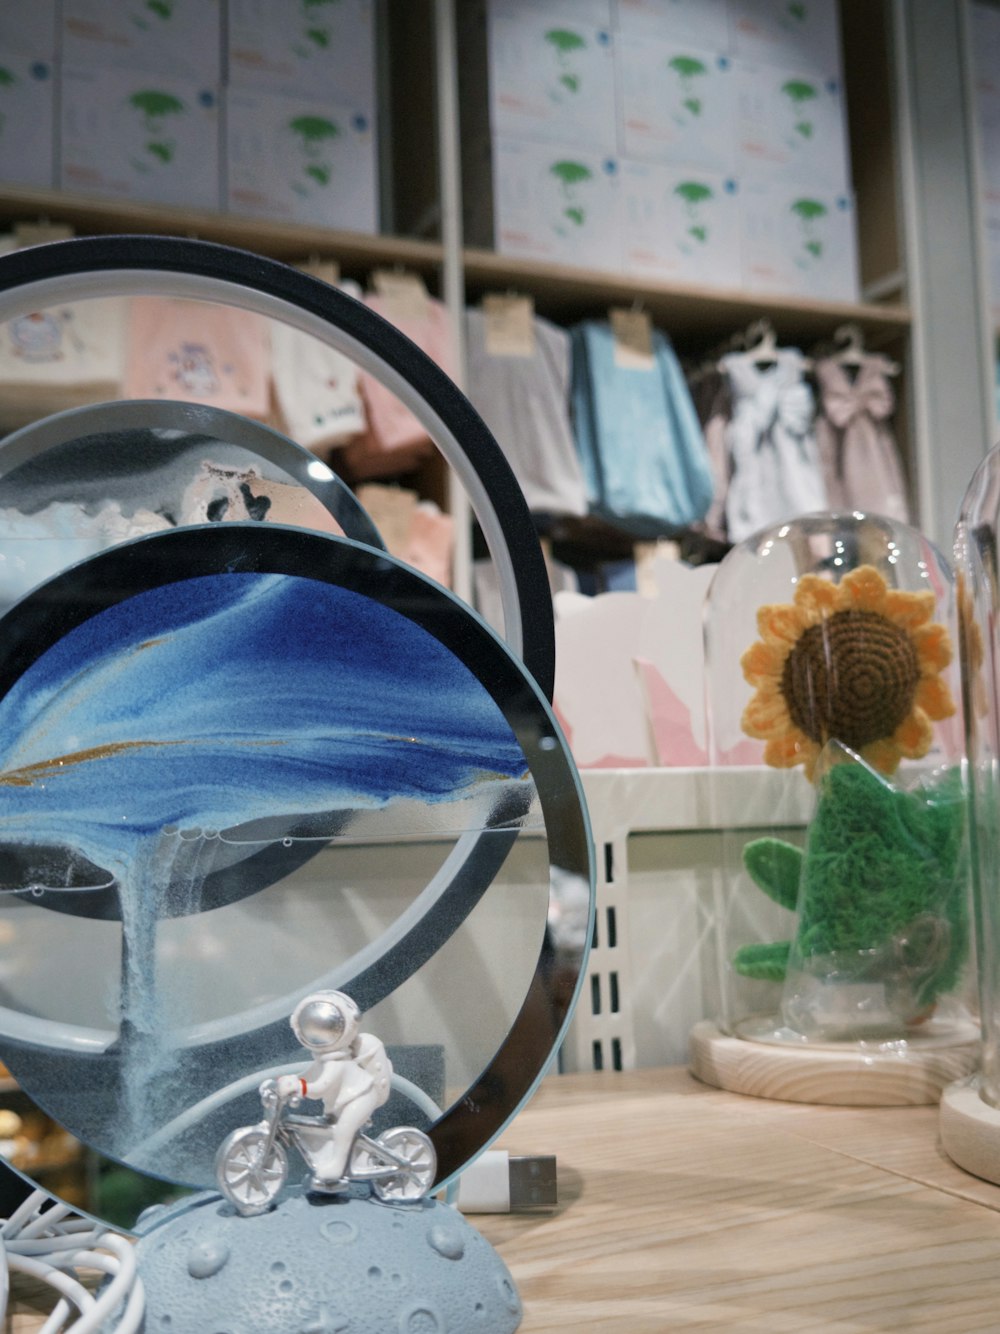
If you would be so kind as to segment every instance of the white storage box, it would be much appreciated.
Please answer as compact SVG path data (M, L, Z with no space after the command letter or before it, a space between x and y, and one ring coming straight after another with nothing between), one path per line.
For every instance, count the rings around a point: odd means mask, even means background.
M0 64L7 65L13 53L30 56L49 63L55 60L58 23L55 0L4 0L0 7Z
M166 75L96 67L66 67L62 75L60 188L116 198L142 200L192 208L215 209L219 207L219 146L220 128L218 91L193 82Z
M501 138L492 145L492 172L495 249L500 253L582 267L618 271L621 264L618 160L576 147Z
M853 302L858 300L855 217L851 196L826 191L782 185L758 186L744 185L740 193L743 222L742 250L745 288L754 291L807 296L827 300Z
M813 182L830 190L845 192L850 190L850 171L843 89L835 75L821 76L802 66L747 65L737 62L734 75L736 84L737 172L742 178L778 182Z
M222 25L221 0L170 0L170 4L124 4L119 0L62 0L61 23L61 58L67 66L112 66L132 70L141 69L190 79L212 88L222 83Z
M616 29L621 36L639 36L658 35L673 41L678 41L729 54L732 46L728 0L616 0Z
M735 55L750 62L764 62L779 65L801 65L823 74L841 69L841 54L838 0L810 0L796 5L785 0L730 0L730 22Z
M653 35L619 38L615 52L618 88L622 156L665 162L693 164L731 174L735 167L734 82L732 63L727 56Z
M49 188L53 186L55 179L54 145L55 141L55 85L54 70L49 60L4 49L0 53L0 181Z
M375 44L375 0L340 0L336 3L309 7L299 0L228 0L228 80L232 85L285 93L312 100L357 108L371 121L376 112Z
M637 276L725 288L739 288L741 280L739 189L734 178L696 168L623 160L621 166L623 265L626 272Z
M253 90L230 88L227 98L226 134L227 154L227 207L231 212L309 223L337 229L371 233L378 231L376 135L371 121L364 112L327 102L322 103Z
M494 136L524 136L610 152L616 150L614 64L610 27L594 25L592 8L567 2L541 5L518 0L489 0L487 30L487 68L490 126Z

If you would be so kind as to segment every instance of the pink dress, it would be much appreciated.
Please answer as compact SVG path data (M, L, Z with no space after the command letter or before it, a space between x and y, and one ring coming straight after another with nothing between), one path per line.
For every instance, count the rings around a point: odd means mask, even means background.
M410 411L393 393L367 372L362 371L358 377L368 428L364 434L338 452L338 456L353 479L360 480L401 474L410 471L433 452L434 445L426 431ZM441 302L429 298L423 318L393 316L393 304L378 295L366 295L365 302L371 309L391 322L434 360L451 378L457 375L457 361L448 312Z
M890 420L896 400L889 376L889 359L877 353L863 354L856 375L834 357L819 360L815 365L820 411L816 425L817 441L831 509L870 512L907 522L911 521L905 477Z

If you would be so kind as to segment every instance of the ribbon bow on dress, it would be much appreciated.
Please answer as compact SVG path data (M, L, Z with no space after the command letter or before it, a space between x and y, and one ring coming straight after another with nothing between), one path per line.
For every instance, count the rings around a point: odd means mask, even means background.
M890 361L879 353L863 355L853 382L847 367L834 357L818 361L815 371L820 397L821 415L816 425L820 457L831 507L874 512L909 522L909 510L906 483L896 443L889 421L895 406L895 395L889 379Z

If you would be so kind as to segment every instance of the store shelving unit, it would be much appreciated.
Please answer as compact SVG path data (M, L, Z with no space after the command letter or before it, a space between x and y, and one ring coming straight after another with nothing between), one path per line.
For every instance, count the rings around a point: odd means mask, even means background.
M812 346L849 321L860 326L869 347L882 348L908 368L919 311L907 300L907 202L900 184L906 173L900 157L899 69L892 69L901 20L892 0L841 0L849 127L857 200L861 286L869 300L823 301L672 283L652 283L619 273L533 263L465 246L461 231L460 124L457 72L456 19L464 0L424 0L405 6L387 0L383 30L390 36L383 70L394 87L384 117L395 148L384 180L399 231L437 231L436 239L405 235L365 235L216 212L202 212L0 185L0 221L46 218L71 223L77 232L164 232L235 245L290 261L314 254L336 258L347 275L365 277L372 268L397 266L416 270L448 304L459 337L461 306L493 289L528 293L542 314L565 322L605 313L610 305L641 304L671 336L681 354L700 355L755 319L768 318L782 341ZM926 490L930 444L920 441L920 411L911 411L913 376L905 373L899 387L899 432L916 499ZM427 493L448 501L459 519L468 518L457 488L431 475ZM460 552L455 588L469 594L468 551ZM943 8L960 8L965 0L953 0Z

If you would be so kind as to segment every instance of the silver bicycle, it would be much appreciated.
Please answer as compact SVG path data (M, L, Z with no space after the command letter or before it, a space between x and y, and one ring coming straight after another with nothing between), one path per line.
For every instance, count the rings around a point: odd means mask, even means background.
M250 1216L266 1212L285 1185L290 1170L286 1145L294 1145L312 1171L314 1167L313 1151L326 1142L333 1119L323 1115L299 1115L287 1109L299 1102L298 1096L282 1100L274 1080L266 1080L259 1091L265 1117L258 1123L233 1130L220 1145L215 1162L216 1180L220 1190L242 1216ZM433 1143L423 1131L412 1127L394 1127L373 1138L361 1132L355 1139L347 1164L344 1182L369 1182L376 1198L386 1201L415 1201L424 1197L433 1184L437 1163ZM323 1186L314 1180L314 1188L322 1190Z

